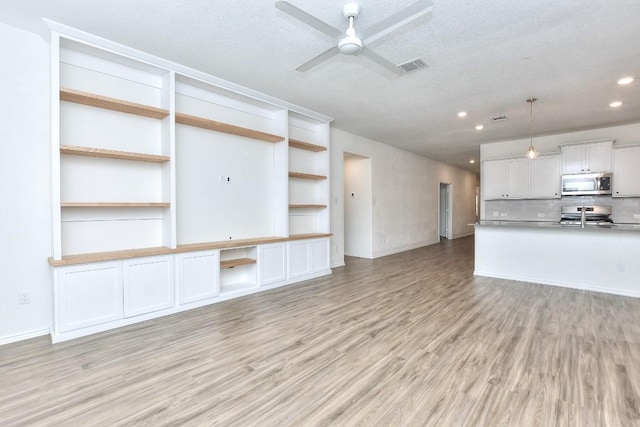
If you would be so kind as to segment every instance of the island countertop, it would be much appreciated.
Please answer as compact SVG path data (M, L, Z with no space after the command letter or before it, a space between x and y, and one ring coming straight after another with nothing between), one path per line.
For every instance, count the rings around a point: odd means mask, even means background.
M618 223L605 226L591 225L587 225L583 228L578 225L563 225L556 221L518 221L496 220L482 220L478 222L470 225L477 226L513 227L538 228L546 228L567 230L596 231L610 232L631 231L640 232L640 223Z

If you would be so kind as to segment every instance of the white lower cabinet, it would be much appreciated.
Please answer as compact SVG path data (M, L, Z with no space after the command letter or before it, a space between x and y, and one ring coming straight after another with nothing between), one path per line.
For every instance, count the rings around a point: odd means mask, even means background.
M177 257L177 268L178 300L179 304L184 304L211 298L218 296L220 291L219 280L219 252L216 250L193 253L181 254Z
M307 275L311 272L310 257L310 246L308 241L296 241L288 243L288 278L294 278Z
M54 272L54 325L52 329L52 342L58 342L114 328L216 302L260 291L260 286L289 284L330 274L330 238L312 238L237 248L216 249L156 256L55 267Z
M315 273L328 270L330 263L330 250L329 239L320 239L318 240L314 240L310 242L311 273Z
M123 261L124 317L130 317L148 313L172 307L175 301L174 274L174 267L173 256L162 256L128 260Z
M259 246L258 251L259 283L262 286L273 284L286 281L287 277L287 258L286 254L287 250L286 243L278 243Z
M316 239L309 240L289 242L288 249L289 253L288 260L288 276L290 279L304 276L329 270L329 239Z
M54 289L55 299L55 332L59 333L96 325L123 318L122 269L122 262L104 262L106 263L87 264L56 269Z

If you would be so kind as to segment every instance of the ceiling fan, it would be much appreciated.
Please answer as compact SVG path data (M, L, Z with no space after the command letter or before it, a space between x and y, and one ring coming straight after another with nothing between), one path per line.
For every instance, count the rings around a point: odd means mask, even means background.
M368 44L388 34L406 24L429 12L432 8L432 0L418 0L418 1L361 32L355 33L354 22L360 12L360 4L353 2L346 3L343 7L342 14L350 22L346 32L341 31L286 1L277 1L275 5L278 9L303 22L321 32L337 40L337 44L298 67L297 71L304 72L339 53L347 55L355 55L362 54L378 64L397 74L402 74L404 70L368 48Z

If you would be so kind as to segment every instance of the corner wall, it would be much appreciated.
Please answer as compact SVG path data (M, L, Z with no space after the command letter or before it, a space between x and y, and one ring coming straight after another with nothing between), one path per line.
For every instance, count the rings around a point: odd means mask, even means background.
M50 166L49 97L49 45L37 35L0 23L0 57L5 65L1 68L0 89L3 101L0 105L0 183L4 205L0 212L0 262L2 273L0 284L0 344L47 333L52 320L52 278L47 259L52 253ZM24 290L31 291L31 304L18 305L18 294Z
M331 245L331 267L344 265L344 165L343 160L345 152L371 158L372 186L372 203L373 215L372 222L373 258L438 243L438 220L439 186L440 182L452 184L453 210L453 239L474 233L473 227L467 225L475 222L475 198L477 177L474 173L428 159L400 149L337 129L331 128L331 230L333 234Z

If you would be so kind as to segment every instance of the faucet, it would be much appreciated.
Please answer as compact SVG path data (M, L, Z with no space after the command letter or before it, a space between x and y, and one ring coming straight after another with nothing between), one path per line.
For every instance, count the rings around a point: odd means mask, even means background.
M586 218L585 213L586 211L585 206L582 206L580 210L581 210L581 228L585 228L585 224Z

